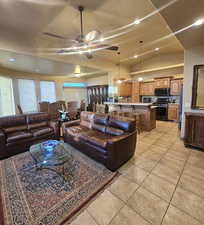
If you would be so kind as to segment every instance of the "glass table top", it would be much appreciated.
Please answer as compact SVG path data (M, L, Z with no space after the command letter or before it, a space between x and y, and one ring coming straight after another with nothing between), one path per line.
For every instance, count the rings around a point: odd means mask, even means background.
M60 141L58 145L57 145L51 150L47 150L42 147L42 143L37 144L33 145L30 147L30 151L31 155L37 164L48 166L55 166L62 165L66 162L72 159L72 151L64 142Z

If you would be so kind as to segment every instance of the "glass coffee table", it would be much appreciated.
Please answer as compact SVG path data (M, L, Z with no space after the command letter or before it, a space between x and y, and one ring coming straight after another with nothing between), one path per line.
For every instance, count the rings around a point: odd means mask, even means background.
M36 144L31 146L30 149L30 153L35 162L35 165L36 169L49 169L54 171L65 179L66 179L65 172L65 164L70 163L74 160L73 159L72 150L66 146L67 145L63 142L61 141L51 150L47 150L42 147L42 143Z

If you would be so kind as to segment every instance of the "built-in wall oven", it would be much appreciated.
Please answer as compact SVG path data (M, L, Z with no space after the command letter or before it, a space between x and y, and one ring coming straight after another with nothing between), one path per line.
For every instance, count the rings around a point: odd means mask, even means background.
M168 108L169 98L157 98L157 102L156 100L155 105L157 106L156 111L156 119L159 120L168 120Z

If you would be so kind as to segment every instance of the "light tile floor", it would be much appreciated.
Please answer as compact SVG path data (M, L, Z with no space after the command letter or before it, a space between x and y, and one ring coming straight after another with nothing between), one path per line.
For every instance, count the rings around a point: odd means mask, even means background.
M204 153L193 149L185 148L179 137L179 132L177 128L177 124L172 122L159 122L157 124L157 128L150 132L141 133L138 138L135 156L118 171L122 174L110 186L89 205L87 209L78 216L70 225L200 225L204 224Z

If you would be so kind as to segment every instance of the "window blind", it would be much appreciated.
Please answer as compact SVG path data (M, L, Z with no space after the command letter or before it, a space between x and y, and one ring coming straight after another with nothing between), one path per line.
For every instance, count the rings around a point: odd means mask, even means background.
M55 82L49 81L40 81L40 87L41 97L41 101L55 102L56 101L56 97Z
M30 112L37 111L37 104L36 91L35 84L34 80L19 79L18 82L19 94L21 109L22 107L23 112Z

